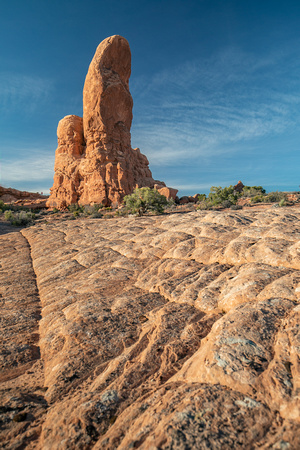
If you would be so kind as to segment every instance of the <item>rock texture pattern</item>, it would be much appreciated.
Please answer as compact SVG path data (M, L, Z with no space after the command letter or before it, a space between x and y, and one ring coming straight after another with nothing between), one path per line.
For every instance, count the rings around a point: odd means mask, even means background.
M128 42L122 36L112 36L101 42L97 49L86 76L83 93L83 119L73 115L67 116L59 122L57 133L58 137L58 147L56 151L54 183L48 203L48 207L56 207L60 208L75 203L84 204L101 203L105 206L120 203L125 195L131 193L135 187L153 187L156 182L152 177L147 158L137 149L131 148L132 99L129 89L129 79L131 71L131 55Z
M299 225L300 213L298 208L270 208L256 211L200 212L136 218L86 219L38 225L1 236L1 318L0 443L3 448L68 449L126 449L133 448L148 449L231 448L300 449L300 284Z

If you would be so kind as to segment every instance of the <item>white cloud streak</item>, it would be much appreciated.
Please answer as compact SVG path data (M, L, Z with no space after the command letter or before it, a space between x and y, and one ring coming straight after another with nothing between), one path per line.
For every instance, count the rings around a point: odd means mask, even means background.
M187 158L205 158L236 151L239 145L262 137L279 134L300 123L299 105L300 101L300 88L295 82L288 68L300 70L300 64L296 62L291 53L279 52L259 58L242 52L234 47L206 60L194 60L172 69L167 69L147 80L145 77L133 83L133 96L135 100L133 135L134 144L139 146L147 155L152 165L180 164ZM147 104L147 110L142 108Z
M55 156L54 152L47 152L46 150L34 149L30 150L26 149L21 152L28 155L18 159L5 159L1 160L0 169L0 183L6 186L12 186L17 182L39 182L42 184L49 186L49 180L53 179L54 169L54 160ZM16 154L12 150L9 154Z
M16 74L5 72L0 72L0 110L6 113L18 110L18 111L22 110L24 113L33 111L42 102L49 100L49 95L53 88L53 84L51 80L32 75Z

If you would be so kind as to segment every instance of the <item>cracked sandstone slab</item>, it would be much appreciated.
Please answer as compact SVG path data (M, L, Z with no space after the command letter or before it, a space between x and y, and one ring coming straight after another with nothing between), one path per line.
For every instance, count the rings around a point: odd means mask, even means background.
M34 441L35 448L150 448L182 448L186 445L222 448L251 448L255 446L279 448L284 444L296 449L299 445L299 360L300 356L299 311L300 288L298 242L300 212L270 209L263 211L246 211L233 213L197 212L164 216L105 220L90 219L36 226L22 231L29 241L42 305L39 345L44 366L46 391L45 396L50 405ZM249 245L243 245L246 236L255 246L255 261L249 257Z

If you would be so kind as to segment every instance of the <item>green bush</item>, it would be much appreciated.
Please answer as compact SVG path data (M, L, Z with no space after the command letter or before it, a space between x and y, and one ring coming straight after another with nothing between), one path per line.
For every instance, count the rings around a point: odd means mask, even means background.
M153 212L158 214L162 214L164 210L169 204L169 203L165 196L161 195L157 190L144 187L135 189L133 193L124 197L124 201L126 208L131 214L135 214L142 215L148 212Z
M83 210L84 214L84 215L89 216L93 216L99 214L101 215L97 217L99 217L103 216L99 213L99 209L103 208L103 205L101 204L96 204L92 205L88 205L84 206Z
M285 200L286 199L286 195L282 192L281 192L275 191L277 192L272 192L266 195L265 200L267 203L271 203L278 202L278 204L281 200Z
M229 199L225 200L221 203L221 204L223 208L229 208L234 205Z
M98 211L93 213L89 216L92 218L100 218L102 217L102 213L101 213Z
M206 194L198 194L197 197L197 202L201 202L206 200Z
M242 210L243 208L243 206L241 205L231 205L230 209L233 210Z
M4 214L4 216L5 220L10 221L14 218L14 215L12 210L6 210Z
M14 212L11 210L6 210L4 215L5 219L5 220L9 221L12 225L17 226L25 226L32 223L35 217L35 214L29 211L27 213L26 211Z
M1 200L0 201L0 208L1 212L5 212L5 211L13 209L15 210L17 208L14 206L6 204Z
M205 201L201 201L197 207L197 210L209 210L213 209L213 205L214 206L207 198Z
M266 191L262 186L244 186L242 193L234 190L234 186L230 185L229 187L213 186L211 188L207 198L204 193L199 200L199 204L197 209L202 210L216 209L221 207L225 208L238 209L233 207L237 205L238 200L242 197L251 197L251 202L255 203L264 201L265 197L264 195ZM199 194L198 198L201 196Z
M245 197L252 197L264 194L266 193L266 190L261 186L244 186L242 193L242 196Z
M9 210L15 212L24 211L31 212L30 208L21 205L7 204L0 200L0 210L2 210L2 212L8 211Z
M228 187L224 187L223 189L220 185L219 187L213 186L211 187L210 192L208 196L208 200L215 206L221 205L224 203L229 206L236 203L241 194L234 191L234 187L231 185Z
M75 204L72 204L68 206L68 210L73 213L75 212L79 214L79 213L83 213L84 209L84 207L74 203Z
M68 206L68 210L73 214L74 218L81 216L81 215L88 216L95 218L102 217L102 214L98 212L103 206L102 204L86 205L85 205L72 204Z
M115 212L115 216L118 217L123 217L127 216L128 212L126 208L120 208L122 209L117 209Z
M266 198L262 195L258 195L251 198L251 203L259 203L264 201L265 199Z

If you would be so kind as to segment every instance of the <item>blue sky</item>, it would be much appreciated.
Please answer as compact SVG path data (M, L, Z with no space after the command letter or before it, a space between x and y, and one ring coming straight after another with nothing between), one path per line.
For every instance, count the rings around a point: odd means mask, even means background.
M82 90L89 64L99 43L109 35L120 34L129 41L132 54L132 71L130 89L134 101L132 133L132 147L138 147L149 159L153 177L179 189L179 195L187 195L209 191L210 186L235 184L239 179L248 185L262 185L268 190L299 190L300 140L300 2L287 0L200 0L196 1L94 0L0 0L0 130L1 184L23 190L48 192L52 185L55 150L57 146L56 129L59 120L70 113L82 116Z

